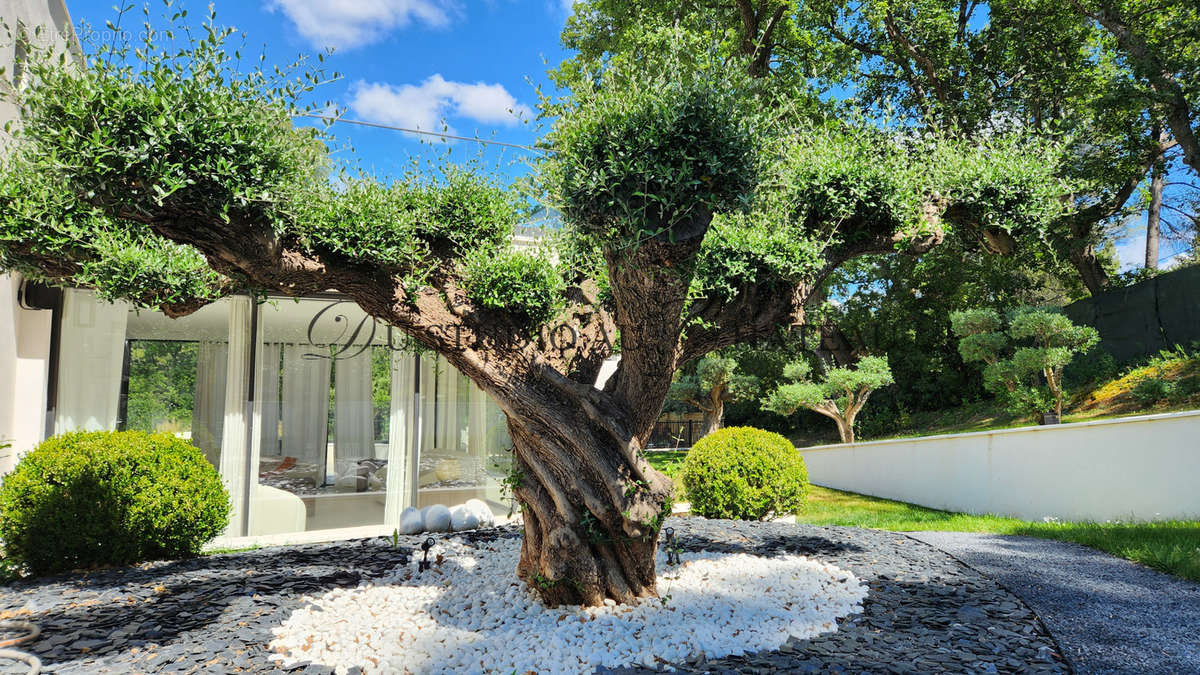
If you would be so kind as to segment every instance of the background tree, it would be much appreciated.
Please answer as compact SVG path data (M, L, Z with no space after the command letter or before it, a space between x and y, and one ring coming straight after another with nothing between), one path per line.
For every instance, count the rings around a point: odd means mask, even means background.
M697 409L703 413L701 436L707 435L721 428L724 416L725 406L728 402L756 398L760 382L755 376L739 372L739 364L735 355L718 352L701 358L692 366L678 372L667 397Z
M853 425L858 414L866 404L872 391L893 383L894 379L885 357L869 356L859 360L856 367L836 367L826 370L821 381L813 381L811 365L806 361L797 361L785 368L785 377L793 381L775 389L763 401L763 407L784 416L790 416L802 407L807 408L833 419L837 425L842 442L853 443L855 439Z
M1061 280L1074 281L1069 265L1042 248L1028 247L1009 256L990 255L955 238L920 256L865 256L843 266L829 278L829 294L841 300L826 309L856 350L866 353L886 353L894 375L905 386L890 388L875 395L866 409L868 415L895 415L902 409L909 411L945 409L986 395L978 369L966 367L958 352L958 339L951 330L950 316L953 312L985 306L1004 313L1024 304L1064 303L1080 289L1062 285Z
M1061 418L1064 397L1063 380L1063 368L1078 354L1086 352L1099 342L1099 332L1093 327L1076 325L1065 315L1051 311L1034 311L1019 312L1010 323L1008 334L1015 340L1029 339L1033 345L1018 347L1013 355L1013 364L1019 373L1040 372L1049 388L1054 400L1055 417Z
M986 364L984 375L987 386L993 391L1007 395L1012 406L1019 411L1037 413L1045 412L1044 397L1038 395L1037 387L1029 387L1030 378L1043 378L1056 416L1061 419L1064 397L1063 370L1077 354L1085 353L1099 342L1099 333L1094 327L1076 325L1068 317L1053 309L1038 309L1026 307L1014 311L1005 330L1000 316L993 310L985 309L957 312L951 315L953 331L960 336L959 351L965 361L981 361ZM1019 345L1021 340L1030 340L1031 345Z
M901 128L919 128L979 137L1014 128L1070 142L1073 160L1060 167L1076 188L1063 196L1081 207L1065 213L1045 232L1020 231L1009 224L979 222L958 232L964 239L995 253L1048 245L1072 265L1088 292L1100 292L1110 283L1105 260L1098 252L1113 235L1112 225L1127 216L1131 198L1163 155L1179 143L1171 125L1165 137L1155 129L1177 106L1160 93L1104 27L1070 5L1042 0L957 1L827 0L804 3L766 2L749 11L751 3L718 4L665 2L661 0L600 0L575 13L563 31L563 44L579 52L556 71L559 83L571 85L582 71L617 54L645 51L649 34L675 27L697 37L718 41L727 57L754 45L770 66L753 72L765 81L764 90L787 92L814 116L831 115L848 106L863 107ZM1162 61L1183 92L1194 94L1195 35L1200 23L1182 0L1135 13L1158 50L1179 46Z
M196 344L165 341L138 340L130 343L127 406L123 429L158 432L164 424L185 428L191 427L194 403L197 351Z
M1182 149L1183 160L1195 173L1200 174L1200 139L1197 135L1197 111L1200 107L1200 74L1195 66L1200 60L1200 9L1192 2L1177 0L1150 3L1145 0L1070 0L1070 6L1108 32L1140 83L1149 90L1162 114L1154 119L1164 119L1168 130Z
M694 51L655 59L613 59L556 105L560 116L544 142L554 150L537 169L548 200L562 212L571 246L556 265L549 256L511 250L510 238L521 207L517 193L468 164L402 176L390 184L344 172L335 183L320 130L294 126L290 118L323 75L309 67L247 72L223 44L229 35L210 17L203 32L171 45L171 32L146 31L148 45L93 49L84 67L65 68L53 57L30 59L31 85L11 94L22 114L14 150L0 168L0 264L54 283L79 285L181 316L236 290L297 296L334 290L443 358L489 394L505 414L514 449L514 494L522 508L524 536L518 572L549 604L626 602L655 593L654 558L659 525L670 512L671 481L649 466L642 451L679 367L724 347L761 338L801 320L807 300L837 266L864 254L927 251L957 228L988 221L1036 229L1062 212L1058 149L1009 135L973 142L840 124L812 126L784 114L785 100L765 119L744 102L756 93L743 68L708 67ZM601 391L593 383L619 331L621 364ZM565 326L573 341L549 340Z

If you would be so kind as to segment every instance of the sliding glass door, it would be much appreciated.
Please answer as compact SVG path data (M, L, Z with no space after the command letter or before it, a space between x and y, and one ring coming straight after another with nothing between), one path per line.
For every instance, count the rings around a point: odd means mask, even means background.
M498 514L509 509L500 499L499 481L508 469L510 444L502 414L490 398L446 362L432 354L418 355L398 334L365 315L355 304L337 298L277 299L256 306L248 296L227 298L180 319L99 300L89 291L66 290L62 312L54 433L76 430L128 429L172 433L192 441L221 473L235 505L227 535L260 535L398 524L403 507L439 503L452 507L473 498L487 500Z

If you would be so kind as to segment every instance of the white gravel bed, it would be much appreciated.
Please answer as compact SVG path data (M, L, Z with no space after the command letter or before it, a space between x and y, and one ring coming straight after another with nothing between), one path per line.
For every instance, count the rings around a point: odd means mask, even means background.
M598 667L647 666L778 649L792 636L803 639L836 630L836 618L861 610L867 587L850 572L801 556L758 557L741 553L682 553L682 565L670 568L661 554L658 563L659 596L626 606L611 604L596 608L546 608L515 574L521 539L504 538L472 546L449 539L430 552L441 556L440 566L418 573L416 560L369 584L306 598L310 602L275 629L270 646L281 665L311 662L333 667L340 673L357 666L367 673L591 673Z

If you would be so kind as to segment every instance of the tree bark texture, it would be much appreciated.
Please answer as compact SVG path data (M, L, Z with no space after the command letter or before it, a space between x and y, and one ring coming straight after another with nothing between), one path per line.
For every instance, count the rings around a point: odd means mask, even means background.
M1147 217L1145 260L1145 268L1150 269L1158 269L1160 227L1164 182L1163 171L1156 167L1152 174L1150 189L1150 199Z
M702 410L702 422L701 437L706 436L722 428L724 409L724 400L720 398L714 398L710 407Z
M599 605L610 598L622 604L656 594L654 559L660 526L671 508L669 479L655 471L626 462L613 447L613 439L589 423L577 406L566 400L556 410L509 416L508 426L514 443L514 495L522 506L524 536L517 574L549 604Z

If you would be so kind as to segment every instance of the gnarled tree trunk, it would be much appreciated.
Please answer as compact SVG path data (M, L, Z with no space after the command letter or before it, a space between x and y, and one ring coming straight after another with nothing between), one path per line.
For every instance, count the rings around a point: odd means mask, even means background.
M566 391L561 388L548 392L522 387L508 401L508 428L514 444L513 493L521 507L525 535L517 574L549 604L601 605L606 598L625 603L656 594L654 558L661 524L670 513L672 482L647 464L641 453L641 438L623 436L621 414L609 410L600 418L590 409L592 391Z
M702 422L701 437L706 436L720 429L722 426L724 410L724 401L719 398L713 401L713 405L708 408L702 409Z
M702 424L701 437L706 436L718 430L722 427L725 403L729 390L726 385L722 384L711 389L708 393L707 400L692 403L702 411Z

